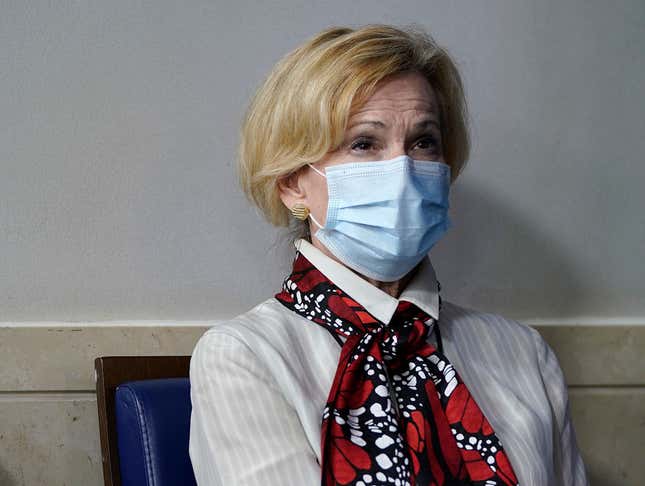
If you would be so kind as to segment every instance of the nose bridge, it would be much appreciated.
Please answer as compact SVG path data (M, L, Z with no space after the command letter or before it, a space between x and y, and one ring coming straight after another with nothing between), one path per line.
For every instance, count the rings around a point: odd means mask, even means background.
M407 160L405 165L409 165L410 161L411 158L412 160L412 156L406 152L404 148L389 151L389 153L384 157L388 160L392 160L406 156Z
M409 155L404 151L406 150L398 150L393 152L386 158L391 159L393 159L399 157Z
M397 123L394 123L389 134L386 145L387 149L387 157L389 159L405 155L412 157L412 155L407 151L413 148L414 144L408 143L411 129L410 124L403 120L402 120Z
M406 151L405 143L405 139L403 137L397 136L388 144L388 153L387 158L390 159L400 156L404 155L408 155Z

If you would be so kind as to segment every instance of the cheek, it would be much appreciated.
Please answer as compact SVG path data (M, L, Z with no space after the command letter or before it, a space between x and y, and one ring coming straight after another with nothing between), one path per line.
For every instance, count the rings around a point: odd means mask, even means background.
M307 198L309 205L309 207L315 218L323 225L326 220L326 215L328 199L328 194L326 180L318 175L318 180L311 180L307 193L308 194Z

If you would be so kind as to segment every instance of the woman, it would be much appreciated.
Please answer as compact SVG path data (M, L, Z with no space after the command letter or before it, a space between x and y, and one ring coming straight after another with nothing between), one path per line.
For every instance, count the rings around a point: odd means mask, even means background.
M360 29L329 28L281 59L259 90L248 109L243 125L239 157L241 181L248 196L275 226L295 225L299 233L293 267L280 292L240 316L210 328L195 346L190 368L192 409L190 439L190 455L198 485L468 485L588 485L569 412L566 384L556 356L537 331L519 322L445 302L427 253L450 226L447 210L449 187L461 171L470 152L461 79L449 55L421 30L371 24Z

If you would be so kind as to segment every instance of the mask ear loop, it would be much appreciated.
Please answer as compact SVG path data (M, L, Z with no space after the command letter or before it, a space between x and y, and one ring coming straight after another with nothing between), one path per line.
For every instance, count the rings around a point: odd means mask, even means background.
M309 167L310 167L316 172L322 176L326 178L326 175L322 172L309 163L308 162Z
M324 227L314 218L314 217L310 212L309 215L308 215L314 223L315 224L321 229ZM326 178L326 175L317 169L312 165L309 163L308 162L309 167L310 167L321 176Z
M319 224L312 214L311 213L308 215L314 223L316 225L321 229L323 228L323 226Z

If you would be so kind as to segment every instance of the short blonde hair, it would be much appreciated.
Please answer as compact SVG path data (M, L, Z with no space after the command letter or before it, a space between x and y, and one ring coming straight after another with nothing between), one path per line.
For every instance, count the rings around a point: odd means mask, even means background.
M252 99L243 119L237 157L240 183L248 198L258 206L268 221L277 226L289 226L289 211L280 200L277 181L309 163L314 163L339 147L343 140L351 109L358 107L369 98L378 82L389 75L415 70L424 75L435 91L438 99L444 160L451 166L452 182L461 173L470 151L466 104L461 78L455 64L446 51L426 32L414 25L402 28L381 24L369 24L360 28L336 27L325 29L279 60Z

